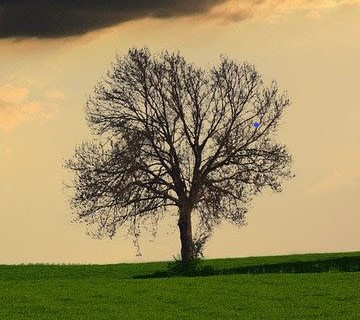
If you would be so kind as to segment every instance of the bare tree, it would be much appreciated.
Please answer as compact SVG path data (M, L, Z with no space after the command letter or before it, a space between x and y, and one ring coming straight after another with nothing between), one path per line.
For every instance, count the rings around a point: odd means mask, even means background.
M150 218L155 224L171 205L177 209L181 246L181 258L183 262L189 262L202 253L203 246L217 224L225 220L240 226L244 225L248 202L266 186L276 191L281 191L281 181L291 177L290 167L291 158L284 146L273 141L273 135L283 110L290 104L286 94L279 92L276 82L264 86L259 74L252 65L245 63L240 64L223 56L218 66L206 71L188 62L178 53L164 52L158 55L152 55L147 48L137 49L132 47L125 56L118 57L111 70L96 86L93 94L88 100L86 108L87 121L97 139L83 143L77 148L73 159L67 161L66 166L76 173L72 185L76 191L71 203L76 213L76 220L96 226L94 236L114 236L118 228L129 221L129 229L135 237L139 235L140 223ZM193 236L192 223L196 216L199 228Z

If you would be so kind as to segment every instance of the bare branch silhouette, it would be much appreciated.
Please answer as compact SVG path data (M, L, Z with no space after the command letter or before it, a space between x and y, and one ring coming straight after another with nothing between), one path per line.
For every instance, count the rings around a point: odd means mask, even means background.
M94 94L88 101L86 109L87 120L95 135L99 137L99 141L82 143L76 150L74 158L67 161L67 167L76 173L73 183L75 194L71 202L79 220L98 226L95 236L114 236L118 227L130 221L133 234L137 235L140 222L166 213L167 208L173 206L178 209L178 224L180 233L182 261L187 262L202 254L203 247L215 227L224 220L240 226L245 224L245 217L249 201L266 186L275 191L281 191L281 181L291 177L290 166L291 158L285 147L272 139L283 111L290 103L285 93L280 93L275 81L268 86L264 85L259 74L252 65L245 63L241 64L222 56L219 65L206 72L187 61L178 53L164 52L158 55L152 55L147 48L138 49L132 48L127 55L117 58L106 78L97 84ZM193 236L192 218L196 216L199 222L198 229ZM254 121L260 125L255 129Z

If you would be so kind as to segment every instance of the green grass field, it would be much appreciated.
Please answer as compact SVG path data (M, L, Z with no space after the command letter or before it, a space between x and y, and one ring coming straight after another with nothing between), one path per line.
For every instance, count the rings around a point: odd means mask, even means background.
M206 260L201 262L202 271L189 277L182 277L169 273L166 262L106 265L0 265L0 320L15 319L189 319L354 319L360 319L360 251L352 253L321 254Z

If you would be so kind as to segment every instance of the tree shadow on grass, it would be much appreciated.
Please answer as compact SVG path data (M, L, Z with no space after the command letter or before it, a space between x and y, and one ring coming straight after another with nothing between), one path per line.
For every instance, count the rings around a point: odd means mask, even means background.
M344 257L310 261L299 261L268 264L255 265L218 269L209 265L201 266L202 261L193 263L189 266L185 266L180 261L169 262L167 270L163 271L158 271L151 274L132 276L136 279L157 278L165 278L182 276L191 277L238 274L255 274L278 273L310 273L333 272L360 272L360 256L358 257Z

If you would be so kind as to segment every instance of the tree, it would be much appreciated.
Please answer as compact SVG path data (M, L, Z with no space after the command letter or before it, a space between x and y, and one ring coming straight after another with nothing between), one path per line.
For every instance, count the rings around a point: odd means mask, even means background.
M88 98L86 109L86 119L96 138L93 142L83 142L76 150L73 159L67 160L66 167L76 173L72 185L75 191L71 203L78 221L85 222L96 227L92 235L113 237L119 227L126 223L137 240L141 224L150 218L155 224L170 206L176 208L181 244L181 260L187 263L202 254L203 246L215 228L223 219L239 226L244 225L248 202L266 186L275 191L281 191L281 182L291 176L290 168L291 158L284 146L273 141L274 132L284 109L290 104L286 94L279 91L275 81L266 87L254 66L248 63L240 63L222 56L219 65L206 71L188 62L178 53L164 52L158 55L152 55L147 48L131 48L126 55L118 57L106 77L95 86L93 95ZM192 223L196 217L198 224L197 233L193 236Z

